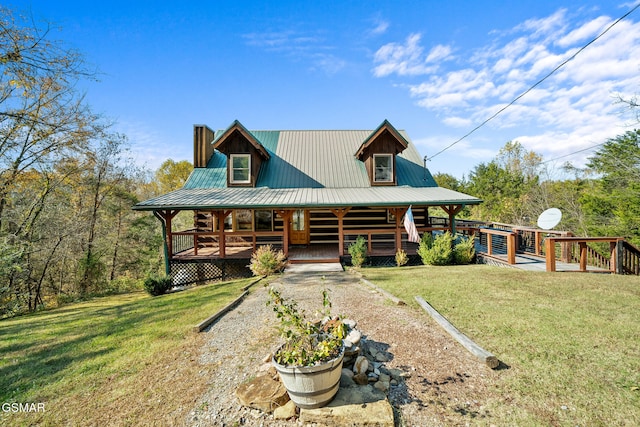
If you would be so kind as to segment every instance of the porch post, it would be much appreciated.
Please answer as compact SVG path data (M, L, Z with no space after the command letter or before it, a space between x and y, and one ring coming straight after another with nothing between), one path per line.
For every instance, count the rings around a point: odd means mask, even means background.
M407 212L408 208L391 208L392 213L394 214L396 223L395 226L395 246L396 252L402 249L402 241L401 236L402 232L401 221L404 214Z
M227 216L233 211L229 210L228 211L222 210L217 210L212 212L214 213L218 219L219 249L219 254L220 258L226 258L226 240L224 226L224 221Z
M170 275L170 266L169 259L173 256L172 237L172 232L171 219L180 211L173 211L169 210L163 211L158 211L154 210L153 212L154 216L160 220L162 226L163 238L164 261L165 265L165 271L166 275Z
M278 210L274 211L283 219L283 252L286 258L288 256L289 238L289 228L291 220L293 214L293 210Z
M455 235L456 231L455 222L455 215L460 212L463 208L463 205L444 205L440 207L449 215L449 225L450 223L449 229L452 235Z
M349 206L348 208L336 209L331 209L331 212L338 218L339 234L339 256L344 256L344 239L343 220L344 216L348 213L351 208Z

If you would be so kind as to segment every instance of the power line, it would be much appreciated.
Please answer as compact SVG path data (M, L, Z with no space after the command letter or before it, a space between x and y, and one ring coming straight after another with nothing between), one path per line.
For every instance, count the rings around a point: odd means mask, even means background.
M640 7L640 3L638 3L630 10L614 22L597 36L586 44L537 82L505 106L457 140L427 159L429 160L446 151L472 134L492 120L527 94L551 76L570 61L572 60L580 53L604 35L621 21L633 12Z
M595 148L603 145L607 142L603 142L590 147L585 148L571 153L541 162L540 164L543 164L558 160L564 158L569 157L582 152L591 150Z

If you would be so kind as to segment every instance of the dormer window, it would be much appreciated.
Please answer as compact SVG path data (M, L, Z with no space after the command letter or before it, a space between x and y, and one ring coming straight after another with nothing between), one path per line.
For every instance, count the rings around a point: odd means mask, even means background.
M232 184L246 184L251 183L251 154L230 154L231 168L231 172L230 176Z
M389 183L394 181L393 166L393 154L373 154L374 166L374 182L379 183Z

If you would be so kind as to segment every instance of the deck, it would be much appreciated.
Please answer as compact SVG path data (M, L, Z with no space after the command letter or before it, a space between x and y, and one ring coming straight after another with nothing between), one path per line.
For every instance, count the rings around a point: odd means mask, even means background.
M489 256L481 252L479 254L485 259L485 263L490 264L505 266L527 271L546 272L547 270L545 257L528 254L516 254L515 259L515 264L509 264L506 254L494 254ZM556 267L558 272L580 272L580 265L577 263L568 263L556 261ZM610 273L610 271L590 266L587 266L587 272L596 273Z

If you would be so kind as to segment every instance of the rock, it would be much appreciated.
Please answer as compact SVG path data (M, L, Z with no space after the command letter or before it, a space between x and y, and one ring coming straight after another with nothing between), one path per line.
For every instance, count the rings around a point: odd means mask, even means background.
M390 369L389 368L388 373L393 379L397 381L401 381L403 371L399 369Z
M382 352L378 352L375 356L376 361L383 362L388 362L389 360L387 356L383 353Z
M273 413L274 419L280 419L285 420L296 416L297 414L296 410L296 406L294 402L290 400L283 406L276 408Z
M345 357L350 357L359 354L361 350L359 346L353 345L347 350L345 347Z
M345 389L341 388L332 402L323 408L311 409L301 409L300 414L300 422L305 425L314 423L331 426L351 426L360 427L369 426L394 427L394 421L393 410L385 395L371 386Z
M388 382L390 382L391 378L389 375L385 374L380 374L379 377L379 381Z
M367 358L363 356L358 356L354 364L353 370L355 374L366 374L369 364Z
M353 371L351 369L343 368L342 371L342 375L345 375L349 377L349 378L353 378L354 374L355 375Z
M369 381L366 373L362 373L354 375L353 380L356 384L363 385L367 385Z
M340 378L340 382L339 386L342 387L351 387L356 385L356 384L353 378L353 374L352 372L350 377L349 375L343 372ZM349 372L351 372L350 369Z
M386 393L389 389L389 382L381 381L377 381L374 385L375 388L381 391Z
M271 377L267 375L263 375L257 377L251 381L240 385L236 390L236 395L243 406L258 409L270 413L276 408L285 405L289 400L289 396L284 386L280 381L276 381Z
M361 339L361 332L356 329L352 329L348 334L346 338L346 340L347 340L355 345L359 344L359 343Z
M356 328L357 324L357 323L355 320L351 319L344 319L343 322L349 329L353 329Z

